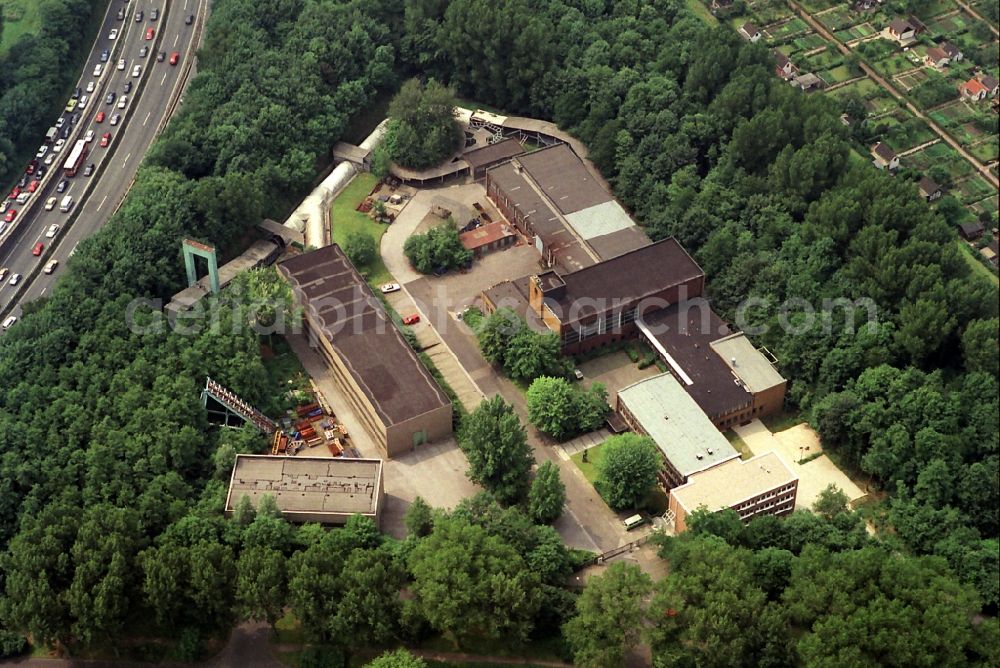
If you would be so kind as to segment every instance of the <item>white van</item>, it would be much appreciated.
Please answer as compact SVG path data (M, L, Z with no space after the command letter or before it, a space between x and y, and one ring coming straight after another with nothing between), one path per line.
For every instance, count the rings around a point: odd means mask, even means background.
M646 523L645 519L641 514L637 514L627 518L623 522L624 526L627 531L630 531Z
M3 322L2 327L5 330L11 327L17 320L16 316L11 315L6 318Z
M96 77L100 77L103 71L103 64L97 63L93 71L93 76Z
M17 196L16 201L19 204L25 204L30 198L32 194L28 191L24 191Z
M62 200L60 206L60 211L65 212L69 212L72 207L74 203L72 195L66 195Z

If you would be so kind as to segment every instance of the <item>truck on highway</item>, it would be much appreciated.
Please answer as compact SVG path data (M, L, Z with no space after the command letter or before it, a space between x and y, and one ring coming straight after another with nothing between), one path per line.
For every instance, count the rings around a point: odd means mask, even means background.
M85 139L77 140L64 165L65 177L74 177L80 167L84 162L88 152L88 147Z
M66 195L62 200L60 206L60 211L65 212L69 212L73 205L73 197L70 195Z

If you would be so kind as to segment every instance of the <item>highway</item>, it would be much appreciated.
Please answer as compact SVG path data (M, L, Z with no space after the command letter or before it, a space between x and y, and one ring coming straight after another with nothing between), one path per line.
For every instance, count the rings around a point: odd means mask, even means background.
M87 177L83 167L74 178L64 178L62 166L73 145L76 130L48 169L57 173L44 179L45 186L34 194L35 207L3 243L0 266L9 272L0 285L0 310L4 317L21 314L21 305L46 294L65 267L66 261L79 242L103 227L124 197L146 152L174 105L170 104L181 81L187 60L194 57L194 40L207 0L113 0L78 84L84 91L92 80L97 85L78 121L81 139L88 130L95 132L84 165L95 164L94 175ZM99 80L92 76L104 49L114 49ZM61 212L59 204L67 193L76 200L71 212ZM37 270L53 259L59 263L51 275ZM118 107L128 81L132 84L124 110ZM99 146L103 133L112 132L111 145L105 149ZM56 206L48 212L40 205L52 196L57 198ZM53 223L61 227L54 239L45 236ZM20 285L10 286L9 279L14 273L23 275ZM70 184L63 193L56 193L57 184L64 179ZM40 258L32 252L38 242L46 245ZM111 127L110 120L114 114L122 114L119 124ZM116 100L110 106L105 99L109 92L115 92ZM121 32L114 41L107 38L115 27ZM176 66L169 63L173 52L180 53ZM158 20L150 20L152 9L160 10ZM125 8L124 20L117 20L118 8ZM149 28L155 31L154 40L145 40ZM142 66L139 78L132 75L134 66ZM95 122L100 111L106 114L102 123ZM144 12L141 22L134 19L137 11ZM119 59L125 59L125 68L118 70ZM139 56L142 47L149 49L145 57ZM156 60L159 52L166 53L163 61ZM69 220L73 221L69 229L62 229Z

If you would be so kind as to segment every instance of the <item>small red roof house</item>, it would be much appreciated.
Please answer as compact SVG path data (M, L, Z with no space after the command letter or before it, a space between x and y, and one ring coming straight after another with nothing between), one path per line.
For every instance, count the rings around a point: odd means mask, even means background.
M879 169L893 171L899 167L899 158L889 146L879 141L872 147L871 152L873 158L873 164Z
M931 47L926 50L924 58L924 62L929 66L939 70L945 69L950 63L950 57L944 49L939 47Z
M775 71L776 75L786 80L794 77L798 75L798 69L790 60L787 56L779 51L775 50L773 53L775 61Z
M751 22L746 22L739 28L738 32L744 39L754 43L758 42L761 39L762 35L759 29Z
M990 91L978 78L973 78L960 85L959 90L962 96L969 100L978 101L983 100L990 96Z
M514 244L517 238L512 228L502 221L496 221L460 234L460 240L465 248L472 251L477 258L490 251L502 249Z
M909 19L893 19L886 28L884 32L888 39L896 41L902 46L908 46L915 40L916 28Z
M955 62L960 62L964 56L960 49L950 41L944 41L939 45L941 49L943 49L950 59Z

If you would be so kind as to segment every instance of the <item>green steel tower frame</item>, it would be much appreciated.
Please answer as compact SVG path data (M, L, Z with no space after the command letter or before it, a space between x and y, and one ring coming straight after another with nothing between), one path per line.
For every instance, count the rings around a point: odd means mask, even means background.
M216 248L190 239L185 239L182 244L185 265L189 288L198 282L195 260L195 256L204 258L207 262L210 287L211 293L216 294L220 291Z

